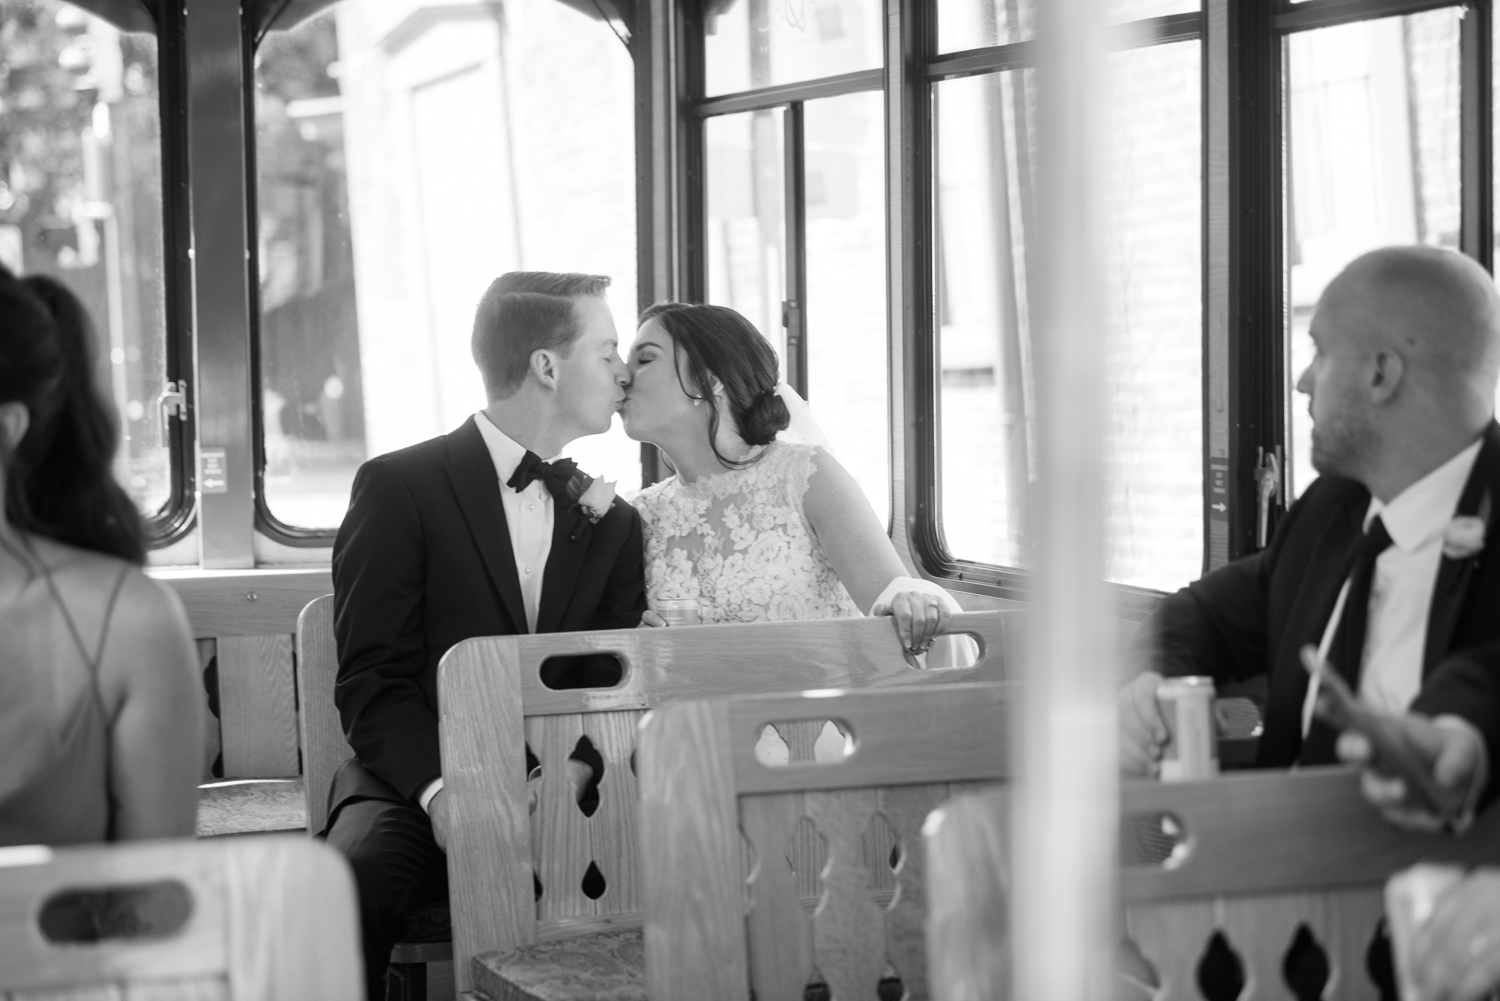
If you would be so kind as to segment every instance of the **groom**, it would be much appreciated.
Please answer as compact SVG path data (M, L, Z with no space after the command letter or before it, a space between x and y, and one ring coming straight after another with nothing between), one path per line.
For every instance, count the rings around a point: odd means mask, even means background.
M618 356L615 324L603 295L608 277L523 271L503 275L488 288L477 309L471 347L487 390L488 406L450 434L369 460L354 478L350 507L334 544L335 629L340 660L334 696L355 758L344 764L332 783L327 841L349 857L358 887L369 996L382 999L390 948L405 935L410 914L446 896L447 809L439 757L437 665L449 647L472 636L635 627L645 607L641 521L623 500L604 505L578 504L580 481L569 461L545 462L578 437L604 433L623 399L629 374ZM580 659L555 687L589 685L594 664Z

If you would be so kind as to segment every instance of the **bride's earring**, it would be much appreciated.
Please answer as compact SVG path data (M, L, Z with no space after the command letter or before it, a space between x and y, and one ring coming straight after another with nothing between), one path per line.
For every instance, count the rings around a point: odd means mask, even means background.
M693 406L697 407L701 405L703 401L701 398L695 398L693 401Z

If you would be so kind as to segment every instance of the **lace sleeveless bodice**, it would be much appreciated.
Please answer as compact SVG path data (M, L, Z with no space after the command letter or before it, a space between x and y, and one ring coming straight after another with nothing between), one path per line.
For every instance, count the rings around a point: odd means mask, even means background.
M780 442L769 444L758 461L742 469L728 470L687 485L674 477L644 489L633 502L643 521L648 606L656 608L661 600L697 598L702 623L854 617L861 614L827 560L806 516L803 500L818 457L815 446Z

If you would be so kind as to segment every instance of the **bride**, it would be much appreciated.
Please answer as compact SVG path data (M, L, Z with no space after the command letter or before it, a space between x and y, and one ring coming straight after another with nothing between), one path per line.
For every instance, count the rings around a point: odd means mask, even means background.
M892 615L901 644L912 654L926 653L958 605L939 585L910 577L854 478L823 445L788 438L820 436L815 432L789 436L788 398L802 412L807 405L779 380L776 352L741 314L721 306L660 302L646 310L627 362L632 378L621 413L627 435L660 447L676 474L643 490L632 502L643 520L648 605L643 624L666 626L658 610L670 600L695 599L702 623ZM972 663L967 647L944 640L930 661Z

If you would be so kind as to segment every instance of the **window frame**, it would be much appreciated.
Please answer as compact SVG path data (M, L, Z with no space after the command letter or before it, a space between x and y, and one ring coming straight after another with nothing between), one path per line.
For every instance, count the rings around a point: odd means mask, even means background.
M801 166L798 108L809 99L881 89L885 95L887 114L887 229L889 405L891 452L891 519L888 528L897 549L926 576L954 589L1007 599L1024 599L1029 586L1030 571L957 558L949 551L941 529L937 423L938 383L932 278L933 257L932 98L937 82L1034 66L1034 40L940 54L936 52L936 0L887 0L886 64L880 68L710 97L704 97L704 29L696 4L682 8L682 36L689 51L690 74L681 108L691 136L684 174L682 215L689 220L681 260L681 298L702 302L706 292L706 186L702 123L715 115L787 107L788 167ZM1122 49L1202 38L1203 13L1188 13L1136 20L1115 29ZM786 170L788 291L805 297L805 229L794 211L802 194L800 171ZM805 395L806 323L796 299L787 300L788 382ZM1156 592L1117 584L1125 608L1148 609Z
M265 482L267 461L262 368L262 312L259 296L260 254L259 223L259 186L255 90L256 52L286 7L277 8L269 17L254 3L241 6L241 30L243 77L245 152L245 193L247 236L246 258L250 281L250 308L248 313L251 450L254 485L254 529L276 543L298 549L316 549L331 546L338 529L297 526L280 520L269 507ZM311 16L318 16L336 4L328 3Z
M1294 373L1287 372L1288 307L1285 268L1285 129L1284 44L1289 34L1349 22L1455 7L1464 11L1461 33L1462 251L1493 268L1492 0L1204 0L1201 11L1138 20L1115 28L1120 48L1199 40L1203 47L1203 495L1204 573L1256 551L1256 470L1262 453L1288 450ZM937 81L1033 66L1032 41L937 54L936 0L887 0L884 82L887 110L887 163L892 537L899 551L925 575L957 590L1010 599L1025 599L1032 574L1025 570L963 559L952 554L943 538L937 458L938 371L933 288L932 88ZM689 82L681 112L693 126L712 113L791 105L795 100L858 89L849 80L872 71L704 99L700 67ZM700 127L685 155L680 294L689 300L703 297L703 153ZM702 66L704 30L694 5L686 5L679 18L689 65ZM1158 591L1113 584L1128 617L1151 607ZM1286 508L1285 475L1271 511L1271 527Z
M148 404L163 423L169 466L169 492L165 504L156 512L141 512L148 550L164 549L188 537L198 527L195 494L195 464L187 458L195 452L196 436L193 315L193 272L187 155L186 54L182 5L136 0L103 3L98 0L63 0L77 9L115 24L120 8L137 5L150 21L157 41L157 80L162 192L163 298L165 381L170 389L173 383L183 392L186 403L173 418L164 416L154 400Z
M1201 12L1150 19L1159 35L1146 44L1199 38L1203 47L1204 571L1255 551L1255 465L1257 452L1289 446L1292 373L1286 371L1288 314L1285 274L1285 39L1298 31L1450 7L1460 8L1461 250L1493 269L1493 0L1204 0ZM664 298L701 299L705 288L703 121L709 116L878 88L885 93L892 542L916 569L956 590L1009 599L1027 595L1029 572L954 558L946 549L939 522L936 435L937 372L932 308L931 87L936 80L1016 68L1030 43L936 54L935 0L887 0L884 66L877 70L708 98L703 95L703 33L698 5L690 0L645 0L635 12L630 50L636 62L638 287L641 306ZM216 331L201 311L205 277L225 279L230 262L192 257L194 216L188 183L195 94L190 85L189 27L184 5L146 4L157 28L161 104L167 379L187 387L188 408L169 428L172 493L162 513L147 520L150 545L159 550L197 531L203 565L252 565L258 533L277 543L305 548L329 546L335 531L299 529L276 522L263 501L264 440L258 387L258 312L252 308L240 327ZM231 455L231 498L194 499L201 407L212 409L215 394L231 397L246 416L252 474L243 488ZM243 250L254 255L253 43L260 4L250 2L239 15L244 199L248 222ZM1154 602L1156 592L1119 586L1127 615ZM248 374L204 356L228 348L249 353ZM654 449L642 447L643 483L656 479ZM248 291L254 262L242 265Z
M172 420L158 414L166 423L171 475L171 494L164 509L146 520L146 536L149 549L163 549L188 537L198 526L196 498L196 452L197 430L193 278L191 198L188 164L186 78L185 10L182 5L162 2L152 5L141 2L151 10L157 33L161 136L162 146L164 291L166 327L166 378L169 385L175 382L184 395L185 404Z

